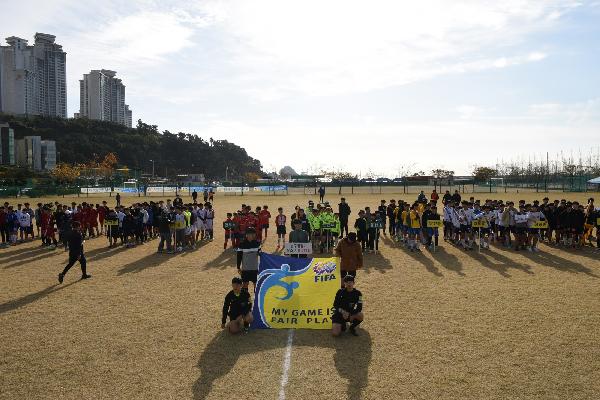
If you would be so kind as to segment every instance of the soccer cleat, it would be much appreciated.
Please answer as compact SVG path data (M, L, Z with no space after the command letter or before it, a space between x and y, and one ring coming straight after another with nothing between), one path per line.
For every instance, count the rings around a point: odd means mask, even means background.
M84 274L86 275L82 275L81 279L83 280L88 279L90 279L92 276L88 274Z
M62 284L64 279L64 275L63 273L59 273L58 276L58 280L60 284Z

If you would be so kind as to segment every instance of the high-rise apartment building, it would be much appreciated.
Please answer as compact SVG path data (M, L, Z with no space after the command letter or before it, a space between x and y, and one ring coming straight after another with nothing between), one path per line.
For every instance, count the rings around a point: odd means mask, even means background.
M55 43L55 36L42 33L36 33L33 46L28 45L28 40L13 36L6 39L8 46L0 46L0 112L23 115L41 115L67 117L66 66L66 53L62 50L62 46Z
M0 165L15 165L15 151L14 132L12 128L7 124L0 124Z
M101 70L93 70L89 73L84 75L82 80L80 80L80 110L78 117L98 120L115 122L123 125L130 126L131 112L125 102L125 87L120 79L115 77L117 72L103 69Z
M128 128L132 128L132 112L128 105L125 105L125 113L126 125Z

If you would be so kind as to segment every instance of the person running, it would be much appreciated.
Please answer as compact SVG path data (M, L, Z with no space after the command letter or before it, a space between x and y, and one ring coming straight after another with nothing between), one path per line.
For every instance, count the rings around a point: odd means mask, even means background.
M237 268L243 283L242 289L248 291L249 282L253 282L253 288L255 291L259 264L259 255L261 251L261 244L256 239L256 231L252 228L248 228L245 233L245 239L240 244L237 251Z
M247 290L242 290L243 283L242 279L238 277L234 277L232 280L232 289L225 297L222 313L221 329L227 328L230 334L236 334L243 330L247 334L249 327L253 320L252 311L252 304L250 299L250 295ZM229 323L225 324L229 316Z
M91 278L91 275L87 274L86 267L86 259L84 254L83 241L83 237L80 231L81 226L79 222L73 222L71 232L68 239L69 253L69 260L62 272L58 274L58 281L62 284L65 276L70 269L76 262L80 263L82 273L81 278L82 280Z
M354 336L359 336L355 329L364 321L364 316L362 312L362 293L354 287L355 279L353 275L348 275L343 278L344 287L337 292L333 303L332 328L332 335L336 337L341 335L342 332L346 330L346 324L350 323L349 331Z

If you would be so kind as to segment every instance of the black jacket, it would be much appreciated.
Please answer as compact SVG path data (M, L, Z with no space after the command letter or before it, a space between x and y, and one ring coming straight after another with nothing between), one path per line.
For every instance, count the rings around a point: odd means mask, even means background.
M339 203L338 207L339 217L340 221L348 221L348 218L351 213L351 210L348 204L349 203Z

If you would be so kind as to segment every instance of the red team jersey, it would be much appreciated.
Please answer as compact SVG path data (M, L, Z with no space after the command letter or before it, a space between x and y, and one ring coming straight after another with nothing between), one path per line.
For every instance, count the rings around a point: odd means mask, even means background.
M271 216L270 212L267 210L261 210L258 217L259 219L259 223L261 227L269 224L269 219L270 221Z
M247 218L247 227L256 229L258 227L259 223L259 219L256 215L250 214Z

